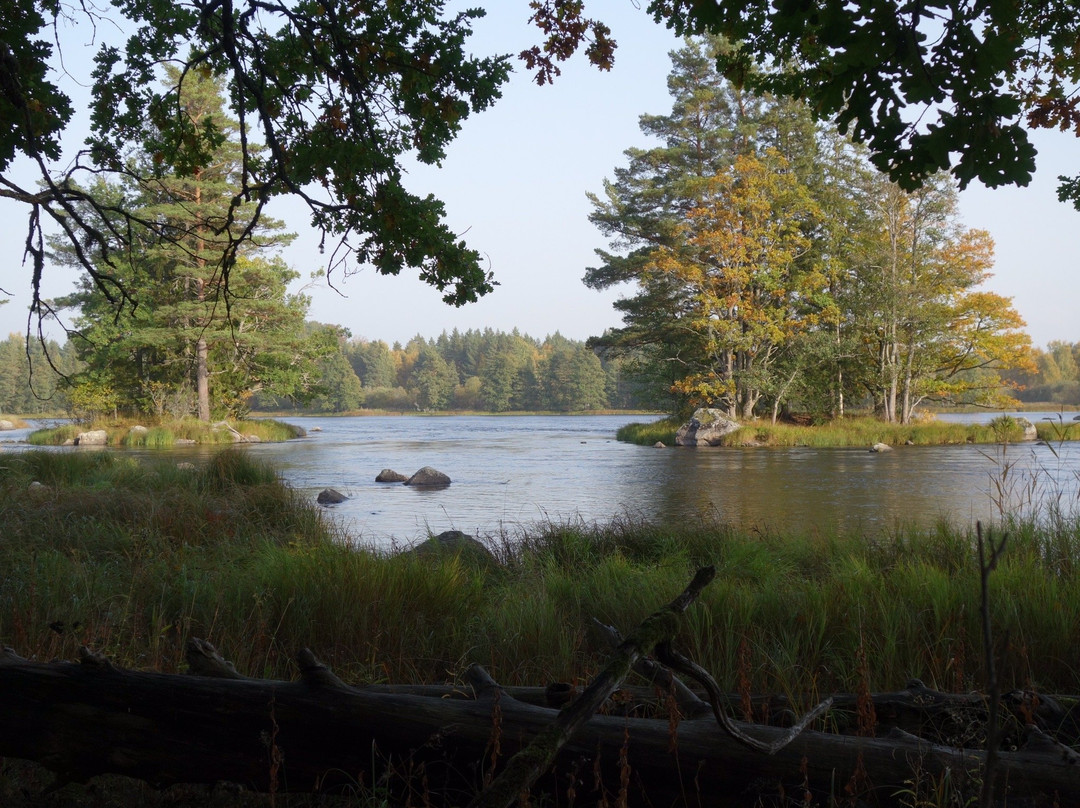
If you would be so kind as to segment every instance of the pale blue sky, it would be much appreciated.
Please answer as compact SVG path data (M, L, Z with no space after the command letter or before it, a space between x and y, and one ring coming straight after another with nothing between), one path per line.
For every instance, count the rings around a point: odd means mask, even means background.
M619 292L598 293L585 287L580 279L604 240L588 222L587 191L599 191L629 146L648 145L636 126L641 113L666 113L671 107L665 84L670 65L667 53L681 43L630 0L593 0L589 12L608 21L619 44L614 71L603 74L576 58L553 86L537 87L520 68L495 107L468 120L442 168L416 167L408 180L414 193L433 193L446 203L449 225L487 258L500 286L480 302L457 310L443 304L438 292L416 280L414 273L388 279L368 270L334 282L344 297L325 287L312 287L311 319L346 325L354 336L404 342L417 333L430 337L454 328L520 329L539 338L554 331L582 340L620 322L611 304ZM1080 267L1076 248L1080 214L1055 200L1056 175L1076 172L1079 144L1069 135L1042 133L1035 137L1041 163L1032 186L1022 189L969 188L960 199L966 225L988 230L997 242L997 263L988 289L1013 298L1037 346L1054 339L1080 341L1080 321L1075 312L1080 295ZM0 309L0 333L24 330L30 272L21 263L26 216L12 203L0 202L0 285L14 297ZM489 1L488 17L477 22L473 50L478 54L515 53L536 41L537 33L524 24L528 13L526 0ZM285 255L305 279L325 261L299 207L282 201L271 212L300 235ZM69 271L53 268L47 279L47 294L61 294L72 286ZM68 68L75 72L75 54L69 53Z

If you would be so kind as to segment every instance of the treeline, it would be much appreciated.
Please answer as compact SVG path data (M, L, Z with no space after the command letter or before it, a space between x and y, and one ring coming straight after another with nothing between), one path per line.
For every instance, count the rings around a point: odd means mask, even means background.
M570 340L557 333L540 340L514 331L507 333L490 329L446 332L435 338L415 337L403 346L378 340L342 339L337 352L322 360L320 382L308 401L259 395L252 403L256 410L273 410L296 407L315 412L345 412L363 408L402 411L463 410L494 412L533 410L565 412L640 407L639 387L624 377L621 360L602 361L584 342Z
M1014 394L1020 401L1050 403L1064 405L1080 405L1080 342L1051 341L1045 350L1035 349L1034 354L1035 369L1031 372L1016 371L1007 377L1019 387Z
M34 339L27 340L25 335L12 333L0 345L0 413L25 415L62 414L71 409L66 380L80 368L71 343L60 344L53 340L41 341Z

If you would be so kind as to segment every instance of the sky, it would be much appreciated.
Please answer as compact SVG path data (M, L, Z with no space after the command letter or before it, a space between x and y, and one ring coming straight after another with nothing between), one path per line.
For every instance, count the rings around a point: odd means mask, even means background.
M603 180L625 163L624 149L652 145L637 129L640 114L666 114L672 105L665 86L671 63L667 54L681 43L632 0L592 0L588 12L608 22L619 45L613 71L599 72L579 56L563 66L563 74L553 85L538 87L519 64L496 106L468 118L441 167L412 166L405 182L413 193L434 195L445 203L448 225L484 257L499 286L479 302L456 309L442 302L440 293L406 270L398 277L383 277L369 269L331 279L335 288L307 281L327 261L300 205L282 199L269 210L299 236L283 255L303 279L297 283L312 299L309 319L346 326L354 337L404 343L417 334L428 338L453 329L517 329L538 338L557 332L572 339L585 339L621 323L611 303L628 289L594 292L581 282L585 269L596 264L595 249L608 246L588 220L588 192L601 192ZM1076 173L1080 146L1071 135L1041 132L1032 136L1040 154L1035 180L1026 188L969 188L960 195L964 224L989 231L996 243L996 266L985 288L1011 298L1037 347L1053 340L1080 341L1080 264L1077 247L1080 213L1056 200L1056 176ZM25 331L30 272L21 259L27 217L14 203L0 200L0 286L12 299L0 308L0 334ZM539 40L539 33L528 26L526 0L491 0L487 17L475 22L472 49L477 56L517 52ZM69 269L49 267L45 294L60 295L71 289L75 280ZM67 46L69 71L79 73L78 53Z

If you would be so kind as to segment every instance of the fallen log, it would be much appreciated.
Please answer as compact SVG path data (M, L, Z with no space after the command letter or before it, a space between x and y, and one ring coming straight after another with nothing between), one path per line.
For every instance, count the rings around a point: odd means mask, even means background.
M546 729L558 712L521 702L473 667L468 678L474 698L444 698L345 686L309 653L300 655L301 678L295 682L162 674L119 669L89 652L78 662L30 663L7 649L0 656L0 755L36 761L57 772L62 781L83 781L98 774L117 773L157 784L234 782L259 791L327 791L377 783L416 795L422 790L433 805L462 805L482 790L493 770ZM592 717L566 742L541 788L573 786L583 803L617 795L621 783L630 782L630 801L659 805L705 797L712 805L724 794L745 805L744 789L768 783L826 793L850 784L866 800L886 804L916 779L950 777L955 785L979 773L985 758L981 751L937 745L896 729L885 737L863 738L809 730L772 756L749 750L708 719L676 721L600 715ZM1014 806L1056 798L1060 804L1080 804L1080 756L1030 726L1019 749L1000 754L1001 799ZM767 744L782 736L785 729L741 723L740 730Z

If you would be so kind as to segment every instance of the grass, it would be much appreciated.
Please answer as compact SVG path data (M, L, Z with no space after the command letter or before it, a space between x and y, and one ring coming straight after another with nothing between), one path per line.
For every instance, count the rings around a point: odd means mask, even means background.
M89 424L68 424L36 430L28 436L28 443L35 445L63 445L68 441L73 441L81 433L94 430L106 430L108 445L133 447L168 448L177 445L177 441L192 441L198 444L213 444L226 445L239 442L241 437L249 441L280 442L305 435L304 429L273 419L265 419L207 423L191 419L172 421L146 426L145 422L123 419L96 421Z
M819 448L869 446L879 442L892 446L906 445L940 445L987 444L1022 441L1023 431L1015 418L1002 416L987 424L966 424L932 421L904 424L893 424L869 417L847 418L819 425L803 425L763 422L746 425L722 438L720 445L732 447L754 446ZM652 445L658 441L674 446L676 432L683 421L677 418L668 418L651 423L628 424L617 431L617 439L642 445ZM1080 422L1059 420L1055 421L1041 421L1035 424L1040 440L1055 441L1080 439Z
M350 547L313 505L279 482L272 470L230 449L194 469L109 454L18 453L3 458L0 509L6 536L0 547L0 641L37 658L73 657L81 643L106 652L122 665L174 671L182 668L182 648L190 635L210 639L249 676L290 677L292 653L306 645L348 681L444 681L479 661L506 685L572 679L594 672L605 654L589 631L591 617L626 631L681 590L699 564L717 564L718 576L691 615L682 644L728 688L747 675L755 691L795 693L854 689L859 645L871 662L869 681L875 690L897 689L914 676L944 690L966 690L980 682L977 610L978 581L970 531L943 524L929 530L893 530L870 536L757 534L714 523L677 527L619 521L602 527L555 523L487 539L501 564L485 570L451 557L428 559ZM1010 550L994 583L1002 678L1007 687L1034 686L1046 691L1077 691L1073 629L1080 618L1080 522L1063 518L1048 528L1027 521L1012 524Z
M553 522L485 539L499 563L485 567L448 554L425 558L351 546L314 504L282 484L272 468L231 447L195 464L112 453L19 452L0 456L0 641L28 659L74 659L80 644L104 652L121 666L174 672L182 670L184 642L193 635L210 640L247 676L293 678L292 654L306 646L347 682L436 682L457 680L470 662L480 662L504 685L581 681L599 670L607 651L589 627L592 617L626 632L681 591L699 565L716 564L718 576L689 611L676 646L712 673L727 691L788 694L802 710L830 691L899 690L914 676L942 691L968 692L985 683L978 614L979 578L971 530L943 523L928 529L894 529L865 534L749 532L724 524L657 525L623 520L600 526ZM1057 512L1055 519L1004 519L1010 546L991 582L998 674L1003 687L1076 694L1079 688L1074 629L1080 622L1080 519ZM244 801L198 791L189 804L155 796L142 784L121 781L109 791L123 804L241 805ZM0 774L0 802L23 807L19 793L41 794L40 772L9 760ZM66 788L49 805L65 804Z

